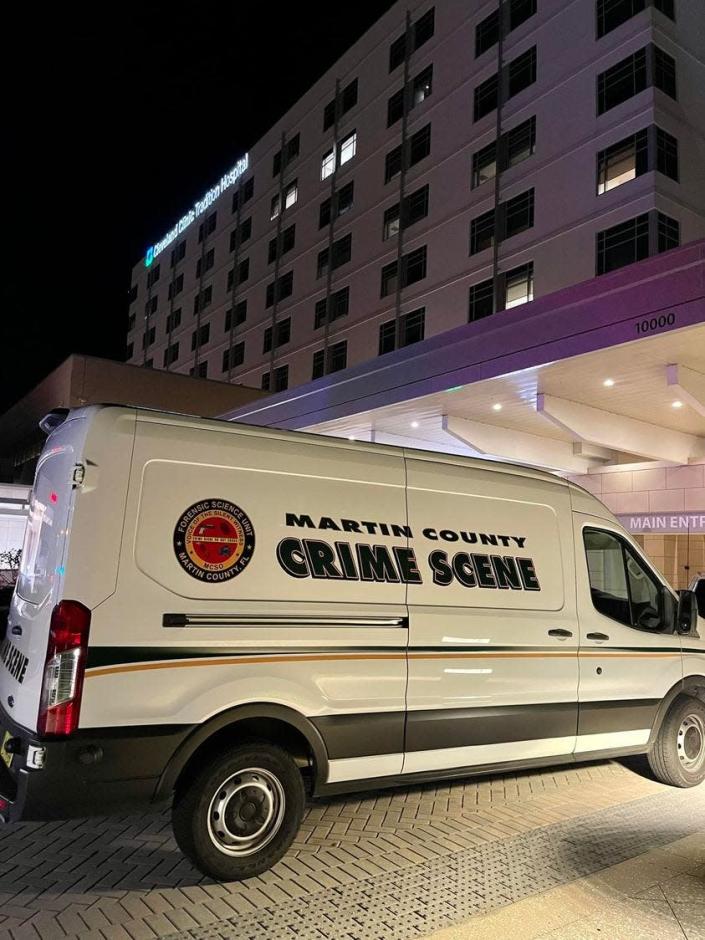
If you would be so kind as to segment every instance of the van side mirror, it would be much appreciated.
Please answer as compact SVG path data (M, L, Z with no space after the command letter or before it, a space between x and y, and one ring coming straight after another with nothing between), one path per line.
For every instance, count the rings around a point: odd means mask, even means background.
M676 620L676 629L679 634L693 634L697 633L697 626L698 612L696 596L694 592L689 590L681 590L679 593Z

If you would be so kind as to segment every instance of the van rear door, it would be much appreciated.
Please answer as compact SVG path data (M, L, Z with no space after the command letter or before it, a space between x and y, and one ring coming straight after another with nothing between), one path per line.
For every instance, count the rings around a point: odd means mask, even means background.
M27 729L36 730L52 609L62 592L66 554L75 498L73 479L74 469L82 454L88 420L85 413L71 416L48 437L37 467L34 484L30 497L30 509L25 535L20 571L8 618L6 637L0 649L0 692L3 706L14 721Z

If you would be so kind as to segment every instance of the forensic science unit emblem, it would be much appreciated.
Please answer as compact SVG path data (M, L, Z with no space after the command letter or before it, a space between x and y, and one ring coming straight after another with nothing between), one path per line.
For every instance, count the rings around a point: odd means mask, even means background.
M255 533L251 520L242 509L228 500L218 499L205 499L189 507L179 519L174 530L173 543L176 557L183 570L192 577L200 581L216 583L227 581L241 573L249 563L253 555L255 546Z

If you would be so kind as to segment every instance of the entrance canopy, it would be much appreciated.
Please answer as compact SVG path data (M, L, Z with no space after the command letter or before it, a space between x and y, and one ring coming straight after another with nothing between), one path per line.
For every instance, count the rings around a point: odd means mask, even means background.
M613 466L665 466L705 461L705 241L700 241L442 334L362 364L244 406L223 417L257 425L303 429L333 435L526 463L569 474L595 473Z

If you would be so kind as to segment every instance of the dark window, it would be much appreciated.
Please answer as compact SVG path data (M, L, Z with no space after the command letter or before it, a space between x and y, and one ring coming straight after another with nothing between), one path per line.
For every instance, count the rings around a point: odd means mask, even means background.
M332 99L324 108L323 130L325 131L335 123L335 112L336 100Z
M314 351L312 363L312 380L322 377L325 373L325 351L322 349L315 352Z
M126 345L125 358L127 360L131 359L134 354L134 344L135 343L131 342ZM166 359L166 350L165 352L165 361ZM166 366L166 360L165 363Z
M144 349L148 347L154 343L156 338L156 328L157 327L153 326L143 334L142 341L142 348Z
M345 369L347 362L347 341L341 341L330 346L328 350L328 372L331 373Z
M597 34L599 38L613 30L646 8L646 0L597 0Z
M264 332L263 352L270 352L272 348L272 336L276 336L275 345L275 349L289 342L291 334L291 318L281 321L275 325L274 332L271 326L267 327Z
M409 143L409 166L413 166L430 154L431 146L431 125L428 124L411 136Z
M209 341L210 329L210 323L206 323L197 330L192 332L191 343L191 351L195 350L197 346L201 347Z
M245 344L243 340L232 347L232 348L224 350L222 362L222 372L226 372L240 365L244 362L244 354Z
M494 244L495 226L495 215L494 210L489 210L471 221L470 234L470 254L473 255L490 247Z
M386 240L397 235L400 228L400 209L399 202L385 210L383 217L383 240Z
M149 369L153 368L154 362L153 358L148 358L144 363L144 368L148 368Z
M533 226L534 222L534 192L533 188L506 201L503 205L504 213L504 238L509 238Z
M475 153L472 160L472 189L494 178L496 174L496 143L493 142Z
M401 172L402 162L402 148L400 144L387 154L385 158L385 184L392 180L397 174Z
M332 322L337 319L348 314L349 308L349 286L330 294L327 305L325 297L318 301L315 306L314 327L316 329L325 324L327 317L327 309L329 313L328 321Z
M404 111L405 89L402 88L390 97L388 101L387 114L387 126L390 127L395 123L402 118Z
M675 20L675 0L654 0L654 7L672 20Z
M228 272L227 283L227 290L230 291L235 287L245 282L249 276L249 258L244 258L237 266L237 278L235 275L236 269L234 268Z
M156 313L158 304L158 297L156 295L147 300L145 307L145 315L149 316L150 315Z
M674 59L655 45L653 48L654 62L653 72L654 78L654 85L675 100L677 99L676 76L676 64Z
M433 66L429 65L411 81L411 98L410 107L413 108L420 104L432 94L433 78Z
M536 0L510 0L509 9L509 31L514 30L537 12L537 4Z
M293 224L269 242L268 253L268 263L274 262L279 254L280 258L295 246L295 224Z
M358 80L354 78L343 90L341 98L342 98L342 113L344 114L357 104L358 96Z
M226 312L224 331L229 332L233 326L237 326L245 322L247 313L247 300L246 299L237 303L234 308L232 308Z
M649 253L649 217L647 212L637 217L611 227L597 234L597 273L600 275L648 257Z
M131 286L128 292L128 304L132 304L137 298L138 290L138 285L135 284Z
M499 87L497 73L484 81L474 89L474 122L479 120L496 109L498 102L498 91Z
M189 375L199 378L207 378L208 368L208 361L203 361L196 366L191 368L189 371Z
M477 57L495 45L499 39L499 33L500 21L499 10L495 10L477 24L475 32L475 56Z
M169 300L171 299L179 294L183 289L184 277L183 273L175 278L169 286L168 293Z
M198 259L196 267L196 278L200 278L203 274L212 268L214 264L214 248L211 248L204 256Z
M350 233L332 244L332 256L331 269L334 270L351 260L351 256L352 234ZM327 271L329 259L329 249L327 248L320 251L318 257L317 276L320 277Z
M647 86L646 49L641 49L616 64L597 76L598 115L603 113L625 101L644 90Z
M171 267L174 267L178 263L185 257L186 249L186 243L185 241L181 243L171 251Z
M137 313L133 312L128 315L128 320L127 329L128 333L133 330L136 324L136 314Z
M427 263L427 250L425 245L403 256L401 260L401 278L399 287L403 288L417 282L426 277ZM396 290L398 277L398 269L397 260L381 268L381 297L386 296Z
M178 341L164 349L163 362L163 367L168 367L178 359L179 353L179 343Z
M215 231L217 220L217 211L213 211L199 227L198 240L199 243Z
M510 98L517 94L535 82L537 71L536 46L534 46L516 58L509 64L508 73L508 97Z
M656 169L665 175L677 181L679 177L678 152L678 140L657 126L656 131Z
M272 306L276 299L278 301L289 297L293 292L293 271L291 271L282 276L276 281L274 281L267 285L266 292L266 307Z
M680 246L680 231L679 222L659 212L657 218L658 253Z
M422 307L399 317L399 349L423 340L425 327L425 308ZM396 348L396 321L392 320L380 325L379 332L379 355L392 351Z
M212 285L210 285L203 289L194 299L194 314L196 314L201 310L202 310L210 304L212 300Z
M428 184L405 197L403 205L403 225L407 227L422 219L428 215L429 197L429 187Z
M531 118L504 134L503 139L505 145L506 161L506 168L511 167L532 155L535 151L536 129L536 120L533 115Z
M247 217L239 226L232 230L230 237L230 251L232 252L251 237L252 225L251 217Z
M429 11L417 20L413 27L413 49L417 50L434 35L435 20L434 9L433 7Z
M469 321L471 322L493 314L494 310L494 302L493 283L492 279L488 279L470 287L469 296Z
M263 390L272 390L275 392L280 392L288 389L288 365L274 368L273 373L274 380L273 385L273 389L270 389L271 381L271 376L269 372L263 374L261 382L261 386Z
M597 194L602 194L627 182L648 171L648 149L647 132L645 129L620 141L597 153Z
M389 60L389 71L391 72L404 62L406 55L406 34L404 33L390 45Z
M339 117L346 113L357 104L358 96L358 80L356 78L345 87L340 93L337 100ZM324 113L323 130L325 131L335 123L336 115L336 99L332 99L324 108Z
M150 288L159 280L160 274L160 264L155 264L149 271L147 277L147 287Z
M168 315L166 321L166 332L169 333L173 332L181 324L181 308L177 308Z
M262 374L261 381L261 389L266 391L270 390L270 381L271 377L269 372L267 372Z
M253 197L254 191L254 177L251 177L234 192L232 202L232 213L237 212L240 205L243 205Z
M329 224L332 218L334 219L348 211L353 206L354 190L354 182L350 181L342 187L331 197L329 197L320 204L319 211L319 229Z
M319 205L319 228L322 228L330 224L332 216L332 197L328 197Z

